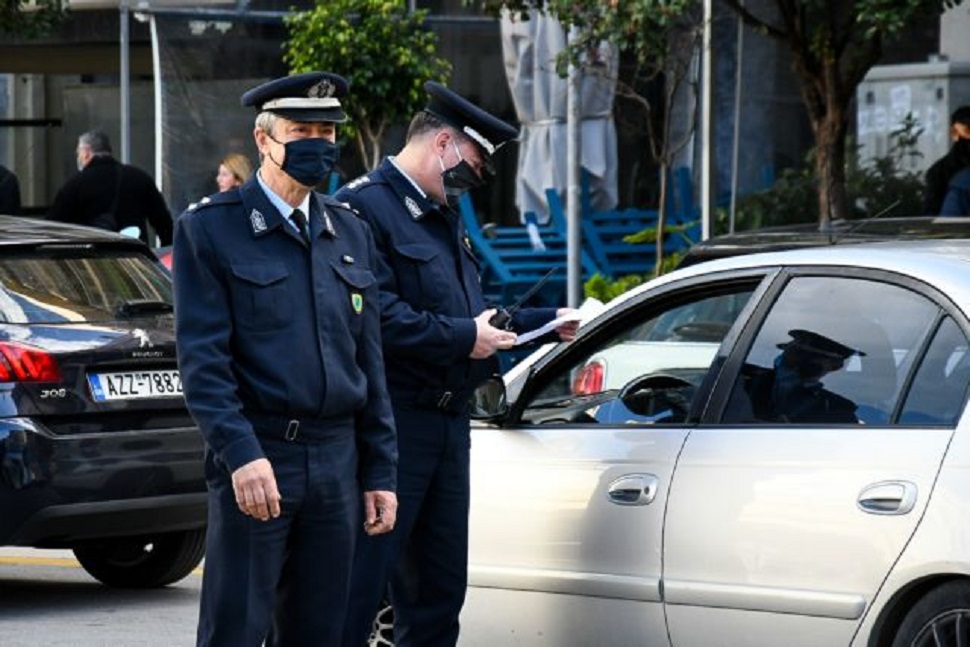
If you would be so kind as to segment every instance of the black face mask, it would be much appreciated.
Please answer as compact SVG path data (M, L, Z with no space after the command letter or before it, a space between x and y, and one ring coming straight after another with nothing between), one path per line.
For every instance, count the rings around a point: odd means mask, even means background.
M325 138L306 138L285 142L284 147L284 161L280 168L292 178L304 186L313 187L326 179L339 158L339 147ZM273 141L280 142L274 138L270 137Z
M458 209L460 197L469 190L483 186L484 182L474 170L468 162L463 159L457 145L453 142L459 161L455 166L445 170L443 161L439 158L442 169L442 179L445 198L448 206L453 209Z

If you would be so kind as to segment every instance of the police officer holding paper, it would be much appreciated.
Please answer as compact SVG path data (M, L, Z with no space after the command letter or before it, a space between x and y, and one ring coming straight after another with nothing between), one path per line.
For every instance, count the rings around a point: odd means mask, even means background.
M208 532L197 644L201 646L258 647L271 632L268 644L290 646L339 644L346 608L351 564L359 527L374 535L391 531L396 519L396 442L382 364L376 250L368 227L349 209L311 189L328 174L336 158L335 123L346 120L339 99L348 90L345 79L322 71L277 79L244 93L242 103L257 110L254 135L262 166L242 187L216 194L181 216L176 227L173 265L176 295L177 346L186 401L206 440L205 466L209 492Z
M384 353L400 451L397 527L388 535L361 538L355 560L350 609L342 643L346 647L360 647L365 643L388 579L395 619L394 637L397 647L455 645L467 581L470 425L467 404L473 389L497 370L496 351L512 347L517 334L488 324L496 310L486 309L479 280L479 268L456 210L461 193L483 184L494 175L491 157L500 146L517 135L516 130L440 84L431 81L424 86L430 98L425 110L412 118L405 146L397 156L385 159L376 171L352 181L335 196L351 204L372 227L377 243ZM553 319L558 310L552 308L516 310L511 330L530 331ZM559 329L560 338L571 339L576 330L575 322Z

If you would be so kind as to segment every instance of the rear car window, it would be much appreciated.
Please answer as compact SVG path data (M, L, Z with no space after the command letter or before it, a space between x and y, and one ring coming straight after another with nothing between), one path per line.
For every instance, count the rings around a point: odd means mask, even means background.
M33 251L0 257L0 322L15 324L115 321L134 305L157 304L162 313L173 303L171 281L162 268L149 257L134 251L79 250Z

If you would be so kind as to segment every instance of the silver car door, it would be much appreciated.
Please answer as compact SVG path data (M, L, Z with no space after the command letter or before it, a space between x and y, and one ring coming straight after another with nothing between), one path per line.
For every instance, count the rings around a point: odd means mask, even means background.
M881 281L843 276L797 276L785 285L739 366L737 379L725 386L726 403L720 424L696 428L687 440L672 482L665 530L663 588L673 646L764 645L813 646L848 645L872 599L919 523L952 433L952 426L924 418L900 416L896 407L922 349L939 319L940 308L918 292ZM807 353L810 362L827 353L842 363L809 385L813 404L791 407L786 373L792 354ZM843 417L851 408L853 421Z

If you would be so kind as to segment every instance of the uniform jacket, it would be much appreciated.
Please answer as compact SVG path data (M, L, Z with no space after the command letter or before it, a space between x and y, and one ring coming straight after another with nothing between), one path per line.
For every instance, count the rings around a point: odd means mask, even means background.
M58 192L48 214L50 220L88 225L95 225L99 218L112 211L113 204L117 232L128 226L140 227L142 240L147 241L146 220L156 232L162 245L169 245L172 241L173 224L171 215L163 197L150 176L137 167L122 164L112 157L99 155L92 158L82 170L68 179Z
M373 239L366 225L348 209L319 194L311 194L309 218L313 235L312 254L294 229L269 201L253 175L242 187L212 196L181 216L177 222L173 250L178 355L186 401L209 446L231 470L264 456L247 414L315 420L354 418L361 463L360 472L365 490L395 490L396 438L383 371L378 290L373 269L376 259Z
M853 424L858 423L855 404L850 400L828 390L819 382L796 385L780 400L774 396L775 370L746 366L743 372L754 415L760 421L775 421L784 423L829 424Z
M442 392L452 393L454 401L465 401L479 383L497 371L497 359L474 360L469 357L476 340L475 317L487 308L480 285L480 268L458 214L425 196L386 158L378 169L349 183L336 194L335 199L348 202L372 226L379 254L378 273L381 295L384 350L388 383L395 401L434 404ZM556 308L534 308L515 311L512 329L519 331L534 329L555 317Z

